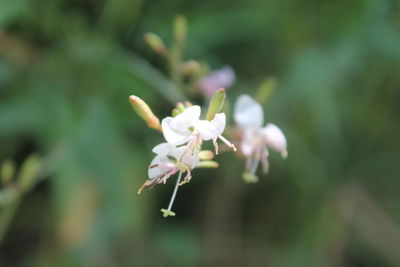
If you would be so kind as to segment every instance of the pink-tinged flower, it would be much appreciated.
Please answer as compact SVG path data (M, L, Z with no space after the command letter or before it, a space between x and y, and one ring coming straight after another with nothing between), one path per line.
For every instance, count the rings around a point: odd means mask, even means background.
M235 105L234 116L235 121L238 125L243 133L243 138L241 144L241 152L247 157L246 170L248 177L256 177L255 174L260 161L263 167L263 172L267 173L269 168L268 155L268 147L279 152L283 158L287 158L287 141L285 136L283 133L275 124L269 123L264 127L262 127L264 120L263 110L260 104L255 101L254 99L247 95L240 95Z
M161 143L153 148L152 153L153 151L156 155L151 162L149 167L148 174L149 179L145 182L141 188L140 187L139 193L146 187L154 188L157 184L166 183L167 179L178 172L187 173L184 179L184 183L190 181L191 177L191 172L199 163L199 159L198 154L194 154L186 153L187 149L187 146L182 146L178 147L174 145L167 143Z
M162 120L162 128L164 136L168 143L175 145L181 145L187 143L187 148L190 154L198 153L201 147L202 141L212 140L217 151L217 145L216 140L219 139L229 146L235 149L233 145L221 135L225 128L226 118L224 113L217 113L212 121L204 120L200 120L201 110L199 106L195 105L185 109L181 114L180 114L175 117L167 117Z
M207 98L211 98L214 95L215 91L221 88L225 88L226 89L232 86L236 79L235 73L231 67L225 67L218 70L216 70L210 73L206 76L201 79L199 85L203 93Z

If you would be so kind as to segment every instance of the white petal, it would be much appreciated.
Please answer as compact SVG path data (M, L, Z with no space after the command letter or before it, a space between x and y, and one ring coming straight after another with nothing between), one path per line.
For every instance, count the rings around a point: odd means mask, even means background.
M182 113L173 118L171 126L179 130L187 130L192 126L195 121L199 120L201 112L201 110L200 106L196 105L195 105L185 109Z
M205 140L209 140L217 136L217 131L215 127L210 121L204 120L198 120L194 125L195 129L199 132L201 139Z
M199 159L198 154L190 155L190 153L186 153L183 158L182 161L182 162L188 166L192 169L193 169L198 165L200 160Z
M195 128L199 133L201 138L206 141L212 139L221 135L224 130L226 121L226 118L224 113L217 113L212 121L203 120L199 120L193 124Z
M262 126L264 118L263 111L261 105L248 95L241 95L236 102L234 112L234 118L236 123L240 126L244 128L248 127L259 128Z
M171 170L171 167L163 165L164 166L160 166L151 168L148 169L148 177L151 179L164 174ZM156 156L152 161L150 164L150 166L157 164L168 164L169 162L170 161L166 158L158 156Z
M226 118L225 113L217 113L214 118L211 122L214 125L217 136L222 134L225 128L226 122Z
M246 156L250 156L253 152L255 148L256 144L256 138L258 138L256 135L256 131L252 129L249 128L244 131L244 135L241 144L241 149L242 153Z
M173 151L170 151L173 153L169 154L176 159L179 160L182 155L185 151L187 151L188 148L185 144L184 146L176 147L177 148Z
M178 148L175 146L169 143L162 143L160 144L159 144L152 149L152 152L157 154L158 155L162 156L166 156L173 153L170 153Z
M268 123L261 131L264 138L264 140L267 145L268 146L284 155L286 153L287 147L287 141L285 136L281 130L274 124Z
M177 129L174 127L172 127L175 118L167 117L162 120L162 126L163 134L167 142L174 145L178 145L186 143L191 137L191 132L188 130L181 130Z

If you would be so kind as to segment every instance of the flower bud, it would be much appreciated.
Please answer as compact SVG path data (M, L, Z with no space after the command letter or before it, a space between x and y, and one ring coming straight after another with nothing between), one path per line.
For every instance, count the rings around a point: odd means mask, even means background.
M181 102L178 102L176 105L176 107L180 112L181 113L186 109L185 105Z
M161 55L165 55L167 51L167 49L164 43L161 38L157 35L153 33L146 33L144 36L144 38L147 44L156 52Z
M191 60L184 63L181 68L182 75L186 76L194 74L199 72L201 67L200 68L200 64L196 61Z
M172 110L172 117L175 117L181 113L181 111L179 109L175 108Z
M256 93L256 99L261 105L265 105L267 101L268 101L275 90L277 85L277 80L273 77L267 77L262 83L258 89Z
M217 162L213 161L200 161L198 165L196 166L199 168L218 168L219 166L219 164Z
M174 26L174 37L177 44L181 46L184 42L186 38L187 28L187 22L185 17L181 15L179 15L175 17Z
M211 121L214 117L222 108L224 103L225 97L225 89L221 88L222 89L217 90L213 96L210 102L206 118L207 120Z
M23 191L27 191L31 189L39 172L41 164L38 156L33 154L28 157L23 163L18 176L18 185L21 189Z
M136 96L132 95L129 98L131 105L137 114L147 123L148 127L152 128L159 131L162 131L159 119L155 116L150 108L143 100Z
M199 88L203 94L209 100L219 88L223 88L227 89L232 86L236 79L235 72L231 67L227 66L217 70L210 72L207 70L207 66L203 66L203 70L199 70L204 73L209 73L201 78L198 84Z
M210 150L202 150L199 152L199 156L200 160L210 160L214 158L214 153Z
M15 165L12 161L8 160L7 160L2 164L1 171L1 178L3 185L6 185L10 183L15 173Z

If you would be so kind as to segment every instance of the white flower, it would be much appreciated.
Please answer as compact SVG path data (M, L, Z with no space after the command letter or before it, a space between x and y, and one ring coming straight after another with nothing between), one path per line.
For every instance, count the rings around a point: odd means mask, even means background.
M221 139L226 144L230 147L234 148L233 144L232 144L221 135L225 128L226 118L224 113L217 113L212 121L204 120L200 120L201 108L197 104L186 109L180 114L175 117L167 117L162 120L162 128L164 136L168 143L175 145L181 145L186 143L190 154L192 154L199 151L202 143L202 141L212 140L217 149L216 142L217 138Z
M268 172L269 163L268 162L268 147L279 152L284 159L287 155L287 142L283 133L275 124L269 123L264 127L262 127L264 119L263 110L260 104L255 101L254 99L247 95L240 95L235 105L234 116L235 121L239 126L243 133L243 137L241 145L241 151L247 158L246 170L250 173L254 175L260 161L262 162L264 173Z
M203 93L206 97L210 98L214 95L215 91L221 88L225 88L226 89L230 87L234 83L236 78L233 69L230 67L224 67L222 68L214 71L208 74L208 75L201 79L200 83L200 87Z
M161 183L165 183L168 178L178 172L187 172L187 174L183 181L188 182L191 178L191 172L199 163L199 158L197 154L191 154L187 153L187 146L182 146L178 147L174 145L167 143L161 143L153 148L152 153L153 151L156 155L151 162L149 167L148 174L149 180L146 181L140 189L139 194L145 187L150 186L152 188Z

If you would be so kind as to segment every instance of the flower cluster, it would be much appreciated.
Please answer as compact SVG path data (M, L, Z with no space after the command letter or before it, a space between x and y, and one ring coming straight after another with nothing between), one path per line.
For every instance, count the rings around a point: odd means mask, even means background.
M255 174L259 164L261 161L263 172L266 174L269 170L269 166L268 155L269 157L268 147L279 152L283 158L287 158L287 143L286 138L282 131L275 124L269 123L264 127L262 127L264 119L263 109L262 109L261 105L248 95L240 95L235 105L234 116L235 122L239 127L242 134L241 153L247 157L246 170L243 176L244 180L248 182L256 182L258 179Z
M161 125L162 132L167 142L155 146L152 151L156 154L149 167L148 174L148 179L139 190L139 194L146 187L153 188L159 184L164 183L174 174L178 173L178 179L169 205L167 209L162 209L164 217L171 216L176 215L171 209L178 187L190 181L192 177L191 173L193 169L200 165L201 161L200 153L203 141L212 140L217 155L218 151L217 139L219 139L236 151L236 147L222 136L226 123L226 118L224 113L218 113L210 120L204 120L200 119L201 109L197 104L192 106L184 107L183 111L174 117L167 117L162 120ZM135 97L131 96L131 103ZM183 173L185 175L182 180Z
M139 194L147 187L151 189L160 184L165 184L170 177L177 175L177 179L170 202L167 208L162 210L164 217L176 215L171 209L179 186L191 182L193 169L201 167L218 167L218 163L212 160L214 156L214 152L202 150L202 144L206 141L212 141L215 149L215 154L219 154L217 141L220 140L235 151L235 146L222 135L226 127L226 115L221 111L225 98L225 90L233 85L236 79L235 71L228 66L212 71L209 65L204 62L184 59L183 55L187 26L185 18L178 15L173 24L173 35L172 42L169 46L156 33L149 33L145 34L145 40L151 49L166 61L172 84L179 88L179 93L186 92L190 95L201 93L204 99L210 100L205 119L201 119L201 107L188 102L178 103L172 112L172 116L164 118L161 122L144 101L135 96L130 96L130 102L135 111L147 124L150 128L161 131L166 141L156 146L152 150L156 155L150 164L148 171L148 180L140 187ZM278 151L283 158L287 157L287 142L284 134L276 125L269 123L263 127L264 116L262 106L248 95L240 95L235 105L234 118L239 130L241 154L247 158L246 166L243 177L246 182L255 182L259 180L256 174L257 169L261 162L263 172L267 174L269 167L269 149ZM268 78L257 91L256 98L264 104L276 85L275 79Z

